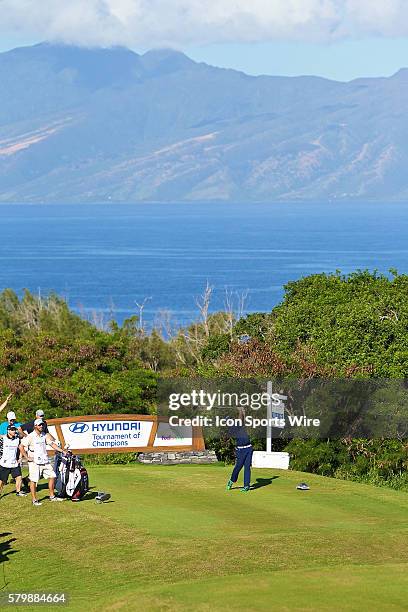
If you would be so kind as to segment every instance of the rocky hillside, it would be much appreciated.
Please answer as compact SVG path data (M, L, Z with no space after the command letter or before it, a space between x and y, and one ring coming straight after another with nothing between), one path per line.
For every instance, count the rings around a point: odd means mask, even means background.
M407 199L408 192L408 69L403 69L390 78L360 79L344 83L313 77L251 77L237 71L221 69L198 63L175 51L151 51L142 56L123 48L91 49L41 44L0 54L0 202L70 202L205 201L210 200L249 201L359 199Z

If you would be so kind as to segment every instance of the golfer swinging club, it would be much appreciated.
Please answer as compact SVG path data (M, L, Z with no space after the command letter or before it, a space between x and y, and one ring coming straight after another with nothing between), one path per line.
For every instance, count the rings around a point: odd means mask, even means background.
M231 477L226 486L227 491L231 490L233 484L237 482L240 471L244 466L244 487L240 489L243 492L247 492L250 490L251 468L253 449L249 436L244 425L245 419L245 412L243 408L239 408L239 418L242 424L240 425L236 425L230 428L230 435L236 439L236 462Z

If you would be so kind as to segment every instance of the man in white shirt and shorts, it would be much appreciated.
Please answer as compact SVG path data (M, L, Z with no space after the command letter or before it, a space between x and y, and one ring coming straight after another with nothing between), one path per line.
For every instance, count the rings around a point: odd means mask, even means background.
M47 445L57 452L63 452L55 442L53 438L50 434L43 431L44 425L43 419L39 418L34 421L34 431L23 438L22 443L23 448L27 454L29 469L30 489L33 506L39 506L43 505L37 500L37 487L38 481L42 478L48 479L49 487L49 501L63 501L55 496L54 491L54 487L56 475L47 453Z

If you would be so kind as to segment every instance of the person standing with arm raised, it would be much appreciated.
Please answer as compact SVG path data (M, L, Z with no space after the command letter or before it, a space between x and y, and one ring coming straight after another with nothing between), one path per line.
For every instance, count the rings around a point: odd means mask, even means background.
M0 435L7 435L7 430L9 425L13 425L17 428L21 425L17 421L16 415L13 411L9 411L6 416L6 420L0 423ZM0 405L0 413L4 411L13 395L11 392L7 397L5 401Z
M0 412L2 412L7 406L7 405L11 398L13 394L11 392L7 397L5 401L0 405Z

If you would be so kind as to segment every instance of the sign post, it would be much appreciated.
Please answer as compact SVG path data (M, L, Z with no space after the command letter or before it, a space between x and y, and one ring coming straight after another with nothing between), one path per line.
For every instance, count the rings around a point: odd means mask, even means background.
M272 415L272 381L268 381L267 384L268 403L267 408L267 419L268 421L266 435L266 452L270 454L272 451L272 427L271 423Z
M284 402L288 397L279 393L274 396L279 395L279 403L273 403L273 388L272 381L267 381L267 388L268 399L267 410L266 445L266 452L262 451L253 451L252 467L267 468L288 469L289 465L289 454L285 452L272 452L272 438L273 432L272 423L277 428L284 428L285 409Z

